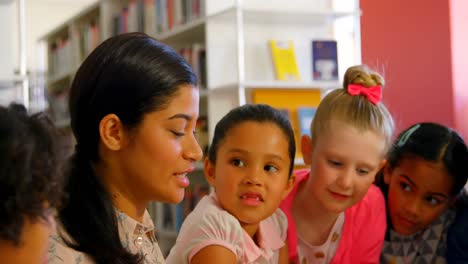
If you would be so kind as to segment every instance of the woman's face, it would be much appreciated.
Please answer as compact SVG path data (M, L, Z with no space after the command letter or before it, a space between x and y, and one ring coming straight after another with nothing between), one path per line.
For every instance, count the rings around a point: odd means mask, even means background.
M173 98L165 109L146 114L139 127L128 132L130 138L120 151L119 170L115 173L120 173L125 182L121 187L129 199L136 199L148 201L154 200L171 203L178 203L184 198L184 189L189 183L188 174L194 170L194 163L202 158L202 151L196 140L194 133L198 116L199 106L199 91L191 85L182 85L177 95Z

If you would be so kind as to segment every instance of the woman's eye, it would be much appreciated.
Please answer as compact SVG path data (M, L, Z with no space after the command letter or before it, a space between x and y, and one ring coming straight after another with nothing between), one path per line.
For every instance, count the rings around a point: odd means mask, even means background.
M235 166L240 167L244 167L245 165L243 161L239 159L234 159L230 162Z
M266 165L265 167L264 165L264 169L265 171L273 173L278 171L278 168L274 167L276 166L270 165Z
M175 136L180 137L184 136L186 134L184 132L172 131L171 131Z
M441 203L442 202L438 199L431 196L430 196L426 198L426 200L429 204L433 205L437 205Z
M403 182L401 182L400 185L401 189L407 192L410 192L411 191L411 187L407 184Z

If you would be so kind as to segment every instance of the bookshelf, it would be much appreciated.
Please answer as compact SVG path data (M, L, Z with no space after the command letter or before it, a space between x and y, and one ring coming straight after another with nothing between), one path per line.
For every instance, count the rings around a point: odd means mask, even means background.
M336 40L337 47L338 76L342 77L347 67L361 63L360 26L359 0L289 0L286 6L284 0L173 0L100 0L70 19L53 31L42 38L48 45L48 55L49 77L47 83L47 90L50 96L65 96L77 67L93 47L103 40L122 32L143 31L179 51L193 66L200 79L200 128L205 136L199 141L209 142L219 119L234 107L247 103L266 103L289 111L293 125L297 127L297 108L305 106L314 107L328 91L342 86L339 80L330 81L314 80L312 73L312 51L311 46L313 40ZM268 42L272 40L293 40L300 80L295 81L280 81L276 79L272 56ZM154 203L149 208L154 218L164 254L174 243L177 233L177 226L168 227L164 225L164 204ZM195 174L191 179L191 187L205 185L203 177L203 165L199 163ZM63 118L56 120L56 124L65 127L70 123L65 114ZM177 222L177 206L173 205L171 211ZM297 166L303 165L302 158L298 156L295 162Z

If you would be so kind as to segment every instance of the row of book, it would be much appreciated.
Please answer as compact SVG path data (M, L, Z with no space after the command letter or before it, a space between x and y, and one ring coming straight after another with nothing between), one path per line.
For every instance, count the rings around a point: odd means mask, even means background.
M330 81L334 81L338 80L338 69L337 42L334 40L313 40L311 44L311 55L312 71L311 75L313 80ZM297 64L296 54L295 53L294 42L291 40L286 41L276 40L270 40L269 43L275 70L276 78L279 80L301 80L301 78Z
M118 14L114 16L113 27L113 34L116 35L120 33L140 31L138 32L145 32L151 35L165 32L172 29L178 25L182 25L200 17L205 14L204 0L130 0L129 4L122 9Z
M91 52L93 50L99 45L100 41L100 34L99 19L98 17L85 23L80 24L72 33L74 38L71 38L75 41L74 48L74 58L77 63L82 62Z
M194 43L194 44L183 47L178 50L179 54L181 54L187 62L191 65L193 70L198 77L199 81L199 87L205 90L206 86L206 81L207 77L206 68L206 51L204 45L200 43Z
M98 22L97 24L98 18L79 24L73 28L71 36L67 34L59 37L49 43L50 60L49 67L49 81L52 80L57 79L65 75L72 73L75 69L91 51L95 49L100 42L100 32Z
M173 231L177 232L179 231L184 220L190 212L194 209L197 204L204 196L209 194L210 188L207 182L206 184L196 184L186 189L184 198L182 202L176 205L167 204L163 204L163 221L162 225L165 231Z
M200 116L197 120L195 131L196 136L198 144L199 144L204 154L208 153L209 144L208 131L208 121L206 116Z
M74 66L73 63L69 63L72 61L72 43L68 35L66 36L59 37L52 41L49 45L49 59L50 61L48 71L49 77L49 81L60 78L62 76L66 75L72 71Z

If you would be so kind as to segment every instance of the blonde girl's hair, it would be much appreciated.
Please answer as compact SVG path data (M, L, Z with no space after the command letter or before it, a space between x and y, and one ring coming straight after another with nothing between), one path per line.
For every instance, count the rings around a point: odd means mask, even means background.
M344 122L364 131L370 130L385 137L387 150L391 144L391 140L394 130L394 122L392 116L382 102L372 103L365 95L353 95L349 94L347 89L349 84L357 84L367 88L379 85L383 88L385 83L382 76L365 65L359 65L348 68L345 74L343 82L343 88L334 90L327 94L322 100L317 110L311 126L312 137L316 138L326 131L331 120Z

